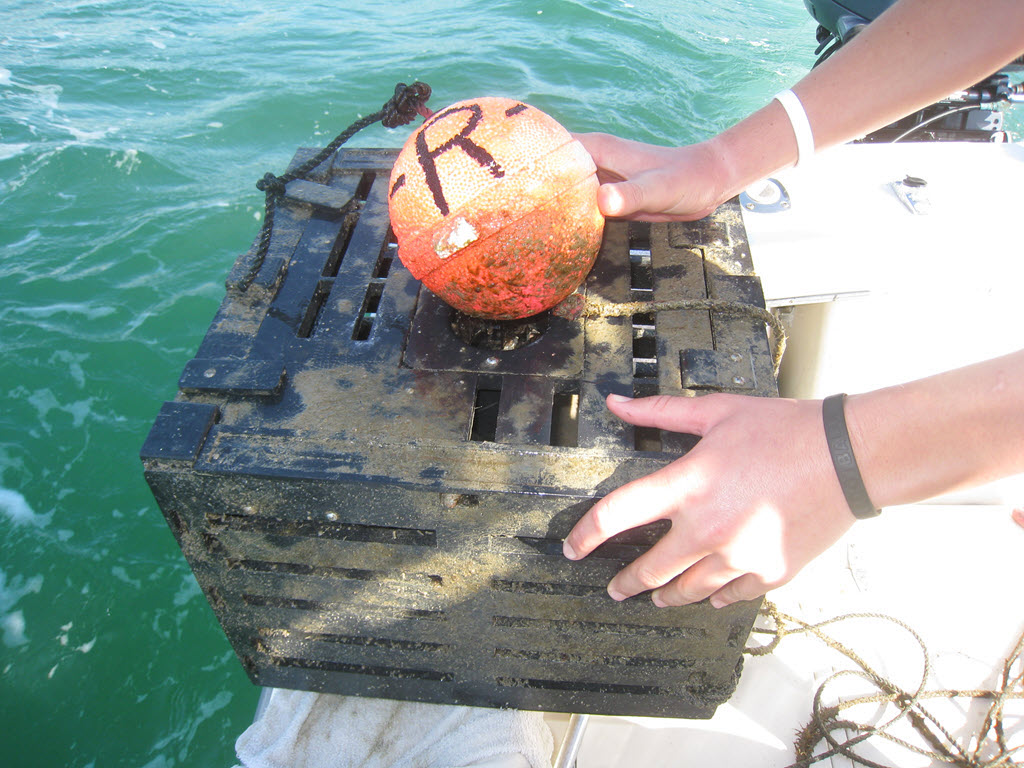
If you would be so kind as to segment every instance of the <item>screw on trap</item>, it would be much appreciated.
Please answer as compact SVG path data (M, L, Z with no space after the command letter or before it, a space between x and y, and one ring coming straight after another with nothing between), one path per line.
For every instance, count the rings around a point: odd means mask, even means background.
M776 389L764 325L747 317L690 309L620 317L549 317L533 339L513 350L472 346L452 332L452 312L410 276L398 260L387 217L387 182L395 151L345 149L304 180L292 180L279 204L269 248L253 276L254 250L240 257L227 281L227 293L194 359L183 370L176 399L164 404L141 451L146 478L208 601L252 681L258 685L432 702L557 711L706 718L733 693L758 600L715 610L707 603L657 610L645 595L616 604L605 592L607 581L665 531L658 525L621 534L581 562L561 555L561 542L581 515L606 492L670 463L696 439L623 424L605 409L605 395L692 394L725 390L773 397ZM713 298L764 306L735 201L699 223L651 225L610 221L597 263L580 291L608 302ZM292 165L311 156L300 150Z

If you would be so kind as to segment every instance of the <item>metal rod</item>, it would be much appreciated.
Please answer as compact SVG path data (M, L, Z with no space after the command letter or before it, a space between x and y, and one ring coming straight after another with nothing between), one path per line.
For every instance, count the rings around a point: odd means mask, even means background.
M568 729L561 742L553 768L573 768L590 716L586 714L572 714L569 720Z

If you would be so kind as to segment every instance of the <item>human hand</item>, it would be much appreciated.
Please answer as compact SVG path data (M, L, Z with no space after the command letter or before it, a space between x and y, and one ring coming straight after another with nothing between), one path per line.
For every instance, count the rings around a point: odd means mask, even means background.
M598 169L598 178L602 185L598 192L598 206L604 216L651 221L682 221L700 219L710 214L731 195L723 187L719 157L709 142L674 148L657 146L623 139L600 133L575 135L591 155Z
M823 431L820 401L802 401L715 394L694 398L662 396L634 400L614 395L607 398L608 409L627 422L701 436L697 446L675 462L604 497L585 514L565 539L564 550L570 560L586 556L607 539L623 531L661 519L671 520L671 528L653 547L619 572L608 585L608 593L618 601L650 589L656 606L684 605L710 597L715 608L754 598L789 581L807 563L834 543L854 522L834 472Z

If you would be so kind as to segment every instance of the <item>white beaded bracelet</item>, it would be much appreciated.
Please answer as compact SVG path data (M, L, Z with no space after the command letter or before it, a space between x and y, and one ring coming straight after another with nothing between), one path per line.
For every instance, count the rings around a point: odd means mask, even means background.
M797 166L809 160L814 154L814 140L812 130L806 113L800 100L792 90L787 89L781 92L774 97L782 106L786 112L793 129L797 144Z

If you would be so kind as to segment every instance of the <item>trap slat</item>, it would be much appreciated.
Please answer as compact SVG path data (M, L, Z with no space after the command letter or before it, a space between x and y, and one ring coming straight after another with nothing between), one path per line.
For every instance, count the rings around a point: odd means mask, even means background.
M629 317L597 317L588 319L586 325L587 353L580 391L579 414L579 447L609 450L629 450L633 445L633 429L609 413L605 405L605 398L612 393L633 395L632 325ZM625 224L608 224L596 264L585 282L588 295L605 302L627 302L631 300L629 277L628 230Z
M285 349L293 338L308 337L316 318L316 309L322 297L318 295L329 289L329 283L321 286L323 266L341 230L341 221L314 217L310 218L301 237L295 247L293 257L287 267L286 273L255 339L256 348L271 349Z
M378 268L382 254L387 257L386 234L388 230L387 215L386 178L376 178L370 188L362 209L349 234L344 252L335 268L337 270L326 318L329 324L337 329L336 336L353 340L365 340L373 329L372 324L361 332L357 329L360 322L366 322L359 314L369 310L375 312L380 296L374 289L383 287L384 281L374 280L374 272ZM363 347L370 345L357 345L353 350Z
M242 655L259 652L263 637L287 634L302 637L325 637L324 643L331 643L330 637L363 638L362 642L375 642L382 646L390 645L399 648L415 643L451 646L459 631L444 613L406 610L368 601L356 611L353 603L341 606L326 604L313 613L307 603L288 602L268 596L226 592L220 594L228 606L222 612L222 622L230 637L245 636L248 641L241 647ZM252 630L253 623L258 626L257 632Z
M387 219L386 191L394 151L354 150L339 153L279 206L266 262L256 270L252 252L240 257L227 281L227 294L183 380L176 402L164 406L141 453L147 480L204 593L251 679L261 685L445 703L613 714L709 717L735 688L743 645L760 602L754 601L715 611L707 604L657 610L645 595L617 604L604 591L610 578L665 533L664 523L622 533L579 563L561 556L562 540L596 499L675 460L694 439L635 430L605 409L606 394L700 394L684 386L683 360L708 371L735 353L750 356L756 395L775 395L764 328L756 321L690 309L623 317L549 318L538 338L517 349L483 349L453 334L451 310L415 282L400 262ZM667 300L714 297L756 304L761 300L734 205L692 226L608 222L600 255L581 292L604 302Z
M705 309L679 309L659 312L656 319L659 361L658 372L658 391L665 394L681 394L683 389L679 367L680 354L687 349L713 349L714 343L709 312ZM706 290L703 255L699 249L671 246L665 229L652 232L651 245L655 300L663 300L682 291L688 297L701 298Z
M496 442L515 445L552 445L552 424L557 392L557 383L553 380L530 376L507 376L503 378L496 427ZM570 414L562 414L567 419Z

